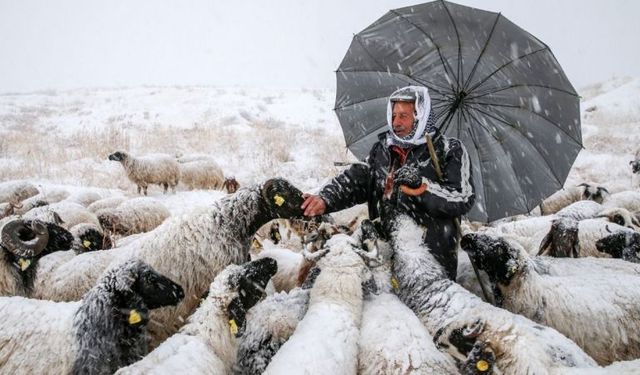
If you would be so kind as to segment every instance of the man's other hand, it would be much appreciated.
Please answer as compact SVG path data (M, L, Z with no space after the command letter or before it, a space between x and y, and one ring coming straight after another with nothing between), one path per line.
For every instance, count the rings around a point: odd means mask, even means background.
M396 186L404 185L412 189L415 189L421 186L422 182L422 179L417 168L412 166L406 165L398 169L395 173L394 178L394 182Z
M326 204L324 200L320 196L316 195L313 195L306 193L303 194L304 201L300 208L304 210L304 216L312 217L314 216L323 215L326 209Z

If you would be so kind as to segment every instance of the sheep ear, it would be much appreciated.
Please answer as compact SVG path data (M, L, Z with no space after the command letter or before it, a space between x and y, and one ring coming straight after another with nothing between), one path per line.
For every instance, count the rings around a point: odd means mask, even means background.
M304 201L302 197L302 192L286 180L277 178L278 179L271 179L265 182L262 187L262 195L264 200L268 203L275 215L275 217L282 217L287 218L296 216L303 217L303 212L301 206Z
M553 243L553 229L550 229L550 230L545 236L541 242L537 256L553 256L551 255Z
M245 329L246 321L246 311L241 302L240 297L235 297L229 304L227 309L227 313L229 318L229 327L231 334L236 337L240 337L243 333Z
M165 306L175 305L184 298L184 291L182 287L168 278L158 273L150 267L141 262L141 266L138 267L138 271L131 289L141 297L149 309L153 309Z
M277 271L277 263L273 258L265 257L245 264L243 267L244 274L240 278L238 292L242 305L246 310L252 307L266 295L265 290L267 284L271 278Z

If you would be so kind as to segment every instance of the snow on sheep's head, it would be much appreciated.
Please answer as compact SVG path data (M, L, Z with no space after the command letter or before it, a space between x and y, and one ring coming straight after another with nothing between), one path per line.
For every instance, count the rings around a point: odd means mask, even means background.
M264 200L270 217L275 218L283 218L302 217L304 211L300 208L304 200L302 196L302 192L285 179L279 178L275 178L266 181L261 187L261 193Z
M226 288L227 291L232 293L233 297L228 304L227 311L229 318L231 332L236 336L240 336L244 331L246 323L246 312L263 298L266 294L265 289L268 282L277 273L277 263L273 258L265 257L254 261L248 262L240 266L232 265L227 267L214 281L210 291L215 293L216 284L222 283Z
M549 231L540 243L538 254L540 256L565 257L571 257L575 258L579 257L579 239L578 234L579 230L578 223L576 220L569 218L561 218L553 221Z
M596 248L601 252L609 254L614 258L622 259L636 263L640 263L640 233L632 231L620 230L600 239L596 243Z
M585 188L584 189L582 195L582 200L590 200L594 201L598 203L602 203L605 197L609 195L609 191L605 187L599 186L595 186L585 183L577 185Z
M471 233L463 236L461 240L460 245L477 267L485 271L492 282L508 285L513 278L521 269L523 265L520 249L516 248L502 238L496 238L483 234Z

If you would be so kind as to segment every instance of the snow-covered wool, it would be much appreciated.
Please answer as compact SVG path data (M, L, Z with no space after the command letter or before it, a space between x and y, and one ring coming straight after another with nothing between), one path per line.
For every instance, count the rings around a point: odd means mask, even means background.
M122 203L128 199L123 196L113 196L98 200L90 204L87 208L90 211L95 213L102 209L110 208L115 208Z
M398 286L391 276L391 264L392 250L390 244L381 240L373 223L366 218L354 235L359 237L364 248L377 247L377 261L380 265L372 269L378 293L366 297L364 301L358 346L358 374L399 374L458 374L454 359L437 349L430 334L416 316L392 291Z
M169 276L185 288L186 298L175 307L152 312L152 319L158 323L149 327L154 346L178 330L196 306L216 275L229 264L240 264L248 260L250 242L257 228L274 218L301 215L302 193L288 182L281 179L271 179L260 185L243 188L233 195L226 196L211 205L185 215L172 217L155 230L128 243L123 247L107 251L89 252L74 257L62 265L37 275L32 296L36 298L64 301L76 300L95 283L97 275L125 259L136 257L146 262L160 272Z
M490 305L446 277L445 271L422 242L422 230L409 217L402 215L391 218L384 224L390 234L394 253L393 273L399 283L399 297L418 317L434 337L436 344L461 361L461 368L487 366L487 370L505 374L546 374L568 367L591 367L597 364L574 343L552 328L545 327L521 316Z
M81 191L73 193L65 200L68 201L73 202L83 205L81 206L87 207L97 201L101 200L103 196L93 191L87 190L85 191Z
M116 374L139 374L143 373L156 374L230 374L236 359L237 344L236 337L244 331L246 324L246 312L263 297L265 286L276 270L276 262L269 258L264 258L242 265L230 265L217 275L210 287L208 295L180 331L169 338L142 360L128 367L120 369Z
M0 215L6 216L13 215L22 215L34 208L51 204L67 198L70 194L68 191L60 189L55 189L48 191L43 191L35 195L28 198L17 204L10 204L4 212L0 212Z
M601 186L597 186L593 184L583 183L582 184L564 189L558 191L543 201L540 205L541 215L547 215L555 213L574 202L581 200L591 200L601 204L608 194L608 190Z
M107 157L111 160L120 162L125 170L128 178L137 185L137 190L139 194L142 192L147 196L147 189L149 184L157 184L163 186L165 194L170 186L175 194L175 189L180 179L180 167L178 162L173 158L167 155L154 155L140 156L136 157L124 151L117 151Z
M556 218L563 217L570 218L576 220L583 220L589 218L593 218L605 209L603 205L597 202L589 200L580 200L569 205L558 211L555 215Z
M63 201L53 203L43 206L34 208L27 212L22 217L26 219L36 219L47 222L55 223L63 227L67 230L76 225L83 223L88 223L93 224L98 227L100 227L100 223L95 214L90 211L84 206L78 203L63 200Z
M224 174L222 170L215 160L211 158L206 158L193 160L180 158L178 161L180 169L180 182L186 186L189 190L198 189L213 189L222 190L225 180Z
M626 191L623 191L612 194L606 198L603 202L603 206L624 208L632 212L640 210L640 191L634 190L630 190Z
M592 269L580 274L570 271L562 275L549 275L543 267L539 267L523 248L516 243L483 235L466 234L461 241L462 248L467 251L479 268L485 270L492 281L499 288L502 307L514 313L522 315L534 321L556 329L576 343L600 364L609 364L614 361L634 359L640 357L640 333L637 329L640 319L640 274L633 275L628 273L605 272L594 263Z
M11 201L18 202L36 195L39 193L39 190L32 184L26 181L19 181L13 180L0 183L0 203L7 203Z
M146 326L149 321L149 310L175 304L184 297L182 287L138 260L130 260L106 272L94 287L85 294L81 302L65 303L27 299L20 297L0 297L0 313L2 317L0 324L0 374L112 374L120 367L130 364L143 357L148 351Z
M545 255L557 257L585 257L589 256L598 257L611 257L610 253L618 251L613 247L607 251L599 250L596 244L599 240L609 236L614 233L619 232L628 233L632 235L637 232L631 229L608 221L601 218L576 221L572 219L562 218L553 221L550 229L541 242L537 255ZM531 249L526 250L531 254Z
M326 242L326 248L315 254L318 258L317 265L321 271L317 277L310 293L309 307L304 317L297 326L295 332L284 345L280 348L267 367L264 374L355 374L357 370L357 357L358 351L357 342L363 303L363 285L370 281L371 275L364 261L355 249L359 245L356 240L344 234L337 234Z
M164 204L154 198L144 197L140 197L124 201L115 208L106 208L96 211L96 215L100 223L105 230L121 235L126 236L138 233L148 232L154 229L163 223L171 214Z
M279 292L283 291L287 292L299 286L298 278L302 267L304 263L304 259L302 255L288 249L279 247L269 247L263 249L254 259L260 259L266 257L273 258L277 262L278 270L276 274L272 278L273 285L276 291Z

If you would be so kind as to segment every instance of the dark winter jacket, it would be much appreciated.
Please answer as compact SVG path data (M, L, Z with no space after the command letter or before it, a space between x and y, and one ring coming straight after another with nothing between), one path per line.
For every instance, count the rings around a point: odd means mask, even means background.
M457 231L454 220L469 211L473 205L475 197L468 154L459 140L436 135L434 142L443 176L442 182L439 180L426 145L412 147L407 151L406 160L403 164L399 156L386 145L386 132L374 144L365 163L354 164L322 188L319 194L328 206L326 212L338 211L367 201L371 220L381 215L381 203L386 180L392 167L395 171L401 166L406 164L414 166L418 169L423 181L427 186L427 191L417 196L409 196L399 193L397 206L400 210L413 218L417 223L425 228L424 242L429 246L435 256L445 267L450 277L455 278L457 263L456 245Z

